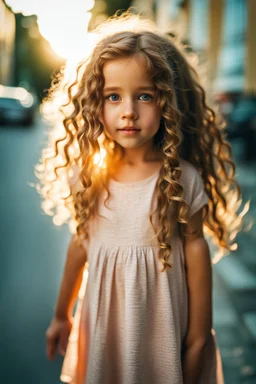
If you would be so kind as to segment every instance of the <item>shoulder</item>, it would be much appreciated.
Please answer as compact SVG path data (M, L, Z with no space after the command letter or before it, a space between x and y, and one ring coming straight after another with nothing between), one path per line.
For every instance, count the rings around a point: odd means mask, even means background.
M199 182L202 180L200 175L198 171L194 165L187 161L183 159L180 159L180 168L182 169L182 173L180 178L180 182L182 185L183 186L188 187L192 187L194 183Z
M180 165L182 172L180 179L180 183L183 188L183 197L186 202L191 208L191 215L193 214L208 202L208 197L206 194L203 181L199 172L194 165L187 161L183 159L180 160Z

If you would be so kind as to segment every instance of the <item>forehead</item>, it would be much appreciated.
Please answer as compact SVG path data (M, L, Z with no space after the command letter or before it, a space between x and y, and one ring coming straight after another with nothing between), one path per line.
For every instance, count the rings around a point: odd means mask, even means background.
M105 86L112 86L112 87L129 84L145 85L149 85L153 86L153 81L149 73L146 63L146 59L141 55L134 55L129 57L115 59L108 62L104 65L103 69L103 73L105 82Z

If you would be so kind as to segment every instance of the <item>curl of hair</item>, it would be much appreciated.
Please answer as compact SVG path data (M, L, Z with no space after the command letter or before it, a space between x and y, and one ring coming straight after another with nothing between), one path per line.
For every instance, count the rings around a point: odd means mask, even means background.
M51 148L43 153L42 161L35 170L42 183L38 188L45 200L44 210L58 218L58 208L65 209L67 221L71 217L76 226L77 235L81 238L89 238L87 223L97 212L97 204L100 192L104 186L108 194L105 204L110 195L107 185L108 173L112 163L124 155L123 148L103 134L104 128L99 119L104 105L102 96L104 83L103 70L104 64L117 58L140 54L145 58L148 70L157 88L158 102L162 110L162 117L160 127L155 137L155 143L162 151L162 167L156 187L157 195L157 212L160 225L158 229L153 224L153 212L148 216L159 244L159 258L163 265L163 271L170 267L171 244L170 237L178 222L181 227L188 222L189 208L183 198L183 188L179 181L182 171L178 163L181 157L193 164L201 175L208 198L208 207L203 222L205 231L217 243L222 256L225 252L235 249L234 239L242 227L243 217L248 205L238 214L241 203L241 193L235 178L235 166L232 160L231 148L226 140L223 123L206 101L205 91L200 84L197 73L190 61L191 56L186 52L186 48L175 39L167 35L162 35L153 29L152 24L143 22L136 16L127 13L113 18L102 29L105 35L98 42L89 58L78 65L75 79L71 85L63 87L67 96L66 102L61 104L59 111L63 117L62 122L63 134L60 138L53 137ZM100 167L94 163L95 156L99 156L102 147L105 151L104 167ZM75 169L79 171L79 182L74 185L69 181ZM106 35L106 28L118 26L122 26L120 31ZM56 85L53 85L50 95L55 95ZM127 22L132 21L132 29L128 28Z

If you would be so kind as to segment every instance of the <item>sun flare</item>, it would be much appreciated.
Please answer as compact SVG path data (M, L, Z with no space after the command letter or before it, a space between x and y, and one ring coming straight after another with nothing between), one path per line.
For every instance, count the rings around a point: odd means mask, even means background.
M88 0L84 1L78 0L67 1L63 2L62 0L47 0L43 2L40 0L6 0L6 4L11 7L12 11L15 13L21 13L25 16L36 15L39 29L41 34L50 44L55 52L61 57L65 59L79 60L81 55L85 53L88 44L87 39L88 27L91 17L91 12L89 12L94 6L94 0Z

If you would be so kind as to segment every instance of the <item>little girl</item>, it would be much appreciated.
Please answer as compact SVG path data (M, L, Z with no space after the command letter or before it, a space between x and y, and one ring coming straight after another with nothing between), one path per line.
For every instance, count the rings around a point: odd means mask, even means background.
M122 30L107 34L104 26L104 36L99 39L90 57L78 67L76 80L68 89L68 103L61 109L70 108L63 121L65 136L54 141L54 155L44 154L44 175L50 163L55 171L55 180L41 175L44 195L56 207L64 203L77 223L75 235L71 238L60 290L53 318L46 333L48 358L53 359L57 350L65 356L61 377L62 382L77 384L217 384L224 383L220 356L212 327L212 281L210 252L203 233L210 235L222 251L235 249L233 241L242 224L242 215L237 213L241 204L239 188L234 179L235 170L230 147L215 113L208 105L196 72L189 63L190 57L177 41L152 29L141 20L136 24L137 16L128 15L112 18L108 24L109 30L121 20ZM64 172L69 186L69 193L59 201L53 196ZM79 300L73 318L73 307L79 295ZM102 163L94 161L101 154ZM127 25L132 20L132 29ZM83 279L84 284L78 293Z

